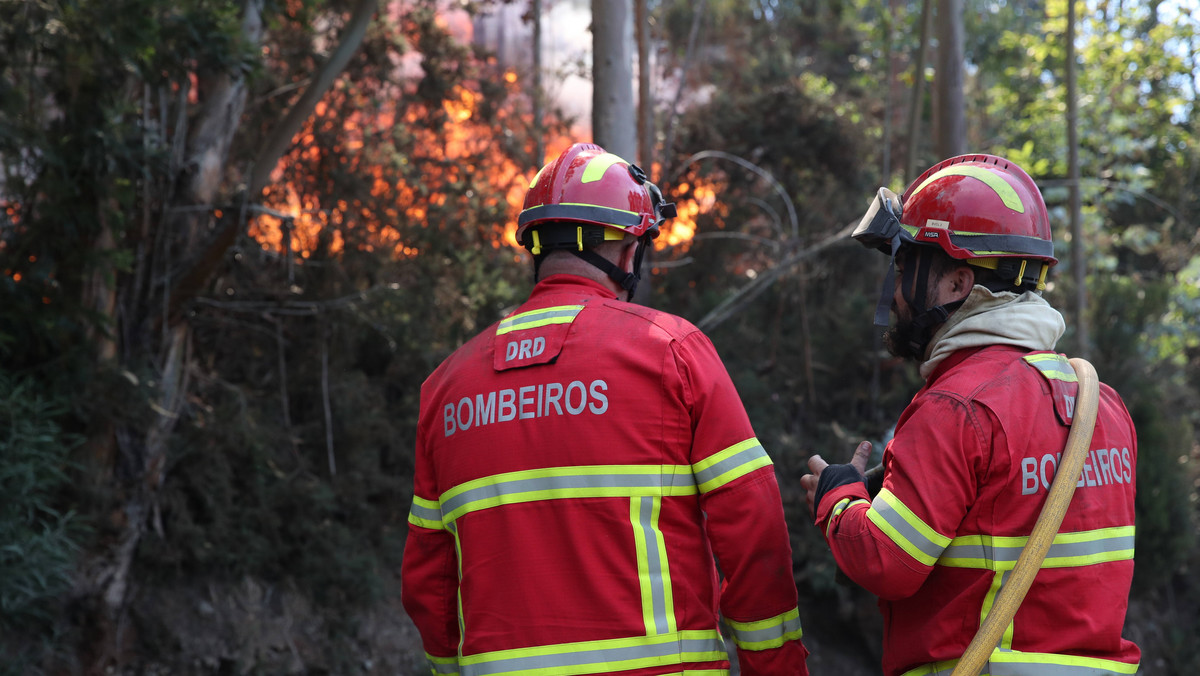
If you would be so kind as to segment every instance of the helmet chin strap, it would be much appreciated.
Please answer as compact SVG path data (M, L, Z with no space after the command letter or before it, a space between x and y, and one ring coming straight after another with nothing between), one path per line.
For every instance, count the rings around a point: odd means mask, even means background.
M632 300L640 279L640 271L646 248L650 238L647 234L638 238L634 255L634 272L628 272L591 249L562 248L584 261L603 272L623 290L627 291L626 300ZM534 256L534 283L540 281L540 268L547 252Z
M638 263L640 263L640 250L643 246L643 242L638 242L639 252L635 253L635 273L628 273L607 259L590 249L581 250L569 250L572 254L604 272L621 288L628 292L627 300L632 300L640 277L636 272Z
M964 304L965 298L928 308L925 307L930 272L932 267L933 256L928 247L920 247L917 252L915 265L906 265L902 276L901 287L904 298L914 313L912 338L908 345L915 355L923 355L936 328L947 320L952 313Z

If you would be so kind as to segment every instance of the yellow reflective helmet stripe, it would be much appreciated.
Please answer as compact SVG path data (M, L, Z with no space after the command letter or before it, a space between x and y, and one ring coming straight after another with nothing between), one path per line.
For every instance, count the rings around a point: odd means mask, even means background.
M644 621L647 635L674 633L677 629L672 590L664 536L658 525L662 499L651 497L638 497L630 499L630 519L635 531L634 537Z
M415 495L408 519L408 523L424 528L436 530L444 530L440 502L423 499Z
M1019 213L1024 213L1025 209L1015 189L1006 180L996 173L982 167L967 165L953 165L944 168L930 176L924 181L908 196L909 201L933 181L948 176L964 176L978 179L993 189L1005 206Z
M797 607L793 609L774 617L752 622L738 622L726 619L726 622L730 629L731 638L738 647L744 650L757 651L778 648L788 641L801 639L802 630Z
M1086 531L1057 533L1042 564L1042 568L1057 568L1085 566L1132 559L1134 554L1135 526L1122 526ZM976 568L998 570L1012 569L1029 538L1022 536L967 535L954 538L945 549L937 563L945 567Z
M874 499L867 514L868 518L895 543L920 563L931 566L937 561L943 550L951 541L949 537L942 535L926 524L885 487Z
M505 318L498 325L496 335L503 335L510 332L535 328L555 324L567 324L572 323L585 306L582 305L568 305L564 306L556 306L532 310Z
M584 184L600 180L608 169L608 168L617 163L628 164L623 158L611 153L605 153L596 156L589 160L586 165L581 180Z
M669 496L695 495L698 491L689 465L596 465L559 467L519 471L484 477L455 486L443 493L440 501L444 521L448 523L467 513L500 505L550 499L602 497Z
M692 465L692 469L701 493L705 493L719 487L727 484L759 468L772 465L773 463L758 440L753 437L718 452Z
M529 189L533 188L542 174L549 165L546 165L541 168L538 171L534 176L529 185Z
M1049 379L1067 382L1078 382L1077 375L1065 356L1060 354L1044 353L1042 354L1033 354L1024 356L1023 359L1038 369Z
M715 630L675 632L664 634L530 647L461 656L459 663L462 676L492 676L502 674L521 674L525 676L569 676L581 674L605 673L686 663L700 663L726 660L727 656L720 634Z

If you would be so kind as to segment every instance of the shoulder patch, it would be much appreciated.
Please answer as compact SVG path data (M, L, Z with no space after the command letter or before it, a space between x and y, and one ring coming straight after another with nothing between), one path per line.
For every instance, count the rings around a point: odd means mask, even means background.
M1049 352L1039 352L1026 355L1022 359L1037 371L1047 382L1050 388L1057 416L1063 425L1068 426L1072 423L1078 386L1078 379L1074 370L1065 355Z
M497 325L494 348L494 369L499 371L554 362L561 351L572 324L585 305L563 305L531 310L505 318Z

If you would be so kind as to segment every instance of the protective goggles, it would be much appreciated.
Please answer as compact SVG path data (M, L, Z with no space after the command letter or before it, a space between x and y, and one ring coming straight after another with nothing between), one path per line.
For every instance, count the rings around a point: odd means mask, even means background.
M874 317L875 326L888 327L891 301L894 288L895 270L895 258L901 242L901 234L903 230L900 220L902 209L901 200L895 193L886 188L881 187L871 205L852 234L853 238L865 246L877 249L890 256L891 260L884 278Z
M894 254L893 242L902 231L901 221L902 207L900 198L893 192L886 188L881 187L869 208L852 234L853 238L865 246L878 249L889 254Z

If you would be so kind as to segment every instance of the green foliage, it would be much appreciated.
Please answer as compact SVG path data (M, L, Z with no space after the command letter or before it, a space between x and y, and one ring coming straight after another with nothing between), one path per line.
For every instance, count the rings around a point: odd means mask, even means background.
M180 435L172 470L179 479L165 495L163 507L166 538L146 538L140 559L146 575L160 583L181 574L236 581L247 575L258 579L291 580L320 604L339 609L363 605L378 598L381 571L368 538L361 532L379 521L358 500L370 501L392 486L371 484L370 476L354 470L345 480L345 494L316 475L298 470L277 449L287 447L287 440L276 438L277 431L258 424L238 393L231 390L216 399L211 416L201 416Z
M63 431L59 423L65 412L65 399L42 394L35 382L0 371L0 495L5 496L0 503L0 651L6 655L1 673L30 673L49 650L58 631L66 592L71 588L73 573L86 532L78 516L63 509L63 494L72 485L68 456L79 439Z
M1095 363L1099 365L1101 379L1116 388L1126 402L1138 433L1137 488L1137 552L1136 581L1142 589L1152 588L1167 580L1196 547L1195 526L1189 505L1189 451L1193 431L1186 418L1168 416L1163 412L1194 404L1196 393L1183 388L1172 378L1147 377L1158 371L1168 373L1175 369L1168 364L1156 366L1149 339L1158 328L1156 322L1167 310L1168 290L1165 284L1136 284L1130 278L1112 276L1095 280L1092 285L1097 332Z
M6 58L0 61L0 206L5 212L0 221L0 361L22 369L51 364L60 368L63 356L73 357L90 335L116 330L94 296L98 286L112 287L119 275L131 272L137 238L132 232L140 221L147 179L165 170L167 152L147 122L143 87L181 85L192 71L205 73L226 68L248 70L255 47L241 43L237 3L200 0L167 4L153 0L104 0L66 3L4 3L0 35Z

